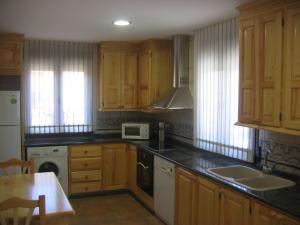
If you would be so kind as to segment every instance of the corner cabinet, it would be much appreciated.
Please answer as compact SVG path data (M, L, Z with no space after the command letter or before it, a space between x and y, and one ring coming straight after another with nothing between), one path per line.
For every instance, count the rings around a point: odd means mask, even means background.
M277 0L276 2L272 1L257 1L238 7L240 14L240 80L239 103L239 123L246 126L252 126L279 132L296 134L300 135L300 69L299 65L300 59L300 36L298 30L300 30L300 3L292 0L284 1Z
M0 33L0 75L22 75L23 73L23 42L24 36L21 34L4 33Z
M99 79L100 99L99 106L100 110L105 111L112 111L133 110L137 108L137 50L135 45L127 43L104 42L100 44L100 58Z
M138 58L138 75L139 73L138 91L139 95L138 100L138 105L140 109L145 109L156 100L162 98L171 89L172 85L172 70L173 72L172 57L173 53L172 46L172 41L166 40L151 40L140 43Z

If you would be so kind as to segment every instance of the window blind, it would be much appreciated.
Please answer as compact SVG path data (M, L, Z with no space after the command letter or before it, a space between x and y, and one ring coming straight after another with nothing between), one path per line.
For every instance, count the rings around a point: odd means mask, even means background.
M74 42L35 40L27 40L25 43L25 89L26 133L39 133L37 134L52 133L81 132L88 132L92 131L93 101L93 80L95 76L97 67L96 56L97 44Z
M194 33L195 78L195 89L194 132L194 144L203 149L228 156L248 161L253 161L254 149L254 130L233 125L238 119L238 99L239 77L239 52L238 29L238 24L236 18L231 20L201 29Z

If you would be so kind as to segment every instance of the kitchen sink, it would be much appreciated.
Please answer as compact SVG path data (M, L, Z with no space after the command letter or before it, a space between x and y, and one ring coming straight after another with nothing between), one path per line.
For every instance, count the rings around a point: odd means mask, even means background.
M264 176L248 179L243 179L236 181L240 184L252 190L260 191L264 191L277 189L281 188L290 187L295 185L295 182L279 177L271 175L262 175Z
M262 172L259 171L245 166L229 166L227 167L220 167L209 169L207 170L211 173L215 175L223 178L232 179L237 179L250 178L257 177L262 175Z
M279 177L271 175L267 175L258 170L249 167L243 166L229 166L227 167L220 167L208 169L208 172L223 179L225 179L237 184L245 187L251 190L260 191L274 190L275 189L290 187L295 185L295 182Z

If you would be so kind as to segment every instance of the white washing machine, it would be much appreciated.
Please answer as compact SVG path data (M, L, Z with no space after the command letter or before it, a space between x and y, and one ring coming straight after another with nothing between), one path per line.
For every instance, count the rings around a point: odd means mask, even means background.
M66 146L49 146L45 147L31 147L27 148L27 160L34 159L35 167L35 171L38 172L54 172L56 175L66 195L68 195L68 147Z

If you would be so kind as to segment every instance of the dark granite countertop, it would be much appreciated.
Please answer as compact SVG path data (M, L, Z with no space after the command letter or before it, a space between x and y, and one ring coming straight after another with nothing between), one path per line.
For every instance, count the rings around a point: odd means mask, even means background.
M300 184L299 177L290 177L285 175L284 177L295 181L296 185L292 187L266 191L254 191L224 179L222 179L208 172L207 169L217 167L236 165L243 165L255 168L256 167L252 164L203 150L200 150L192 146L177 141L167 140L169 144L173 145L176 150L161 152L155 151L151 147L155 141L122 140L119 135L113 136L109 135L98 137L78 137L58 138L32 139L26 142L24 146L31 147L57 145L83 144L100 143L109 143L116 142L133 144L140 148L148 151L167 160L187 169L188 170L200 175L204 176L220 184L231 187L231 188L247 195L263 202L271 206L300 219Z

